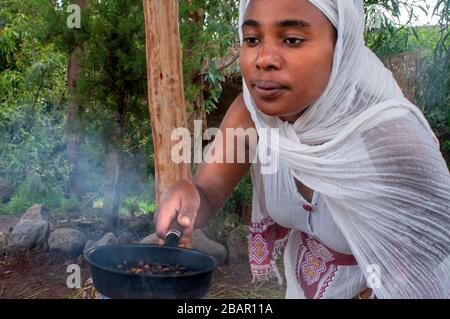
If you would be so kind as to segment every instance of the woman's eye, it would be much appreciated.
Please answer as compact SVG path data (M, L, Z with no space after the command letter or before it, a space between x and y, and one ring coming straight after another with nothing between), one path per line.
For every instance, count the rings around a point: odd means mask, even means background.
M285 41L289 46L297 46L301 44L304 40L299 38L286 38Z
M245 42L250 45L255 45L259 43L259 39L255 37L247 37L244 39L244 43Z

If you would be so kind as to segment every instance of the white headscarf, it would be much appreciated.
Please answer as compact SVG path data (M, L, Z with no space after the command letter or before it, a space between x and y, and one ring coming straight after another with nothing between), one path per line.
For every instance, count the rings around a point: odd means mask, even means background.
M362 0L309 0L328 18L338 31L331 76L327 87L319 99L292 125L278 118L263 114L255 104L244 81L243 88L244 100L257 129L278 128L280 136L261 134L258 147L272 149L279 153L279 160L284 162L295 177L308 187L320 193L328 206L336 223L344 235L363 272L375 265L380 269L381 285L374 289L378 298L450 298L450 175L439 148L433 140L432 130L421 112L405 98L391 73L365 45L363 35L365 23ZM242 23L249 0L241 0L239 32L242 44ZM280 189L265 189L265 196L284 191ZM258 219L260 212L253 210L253 218Z

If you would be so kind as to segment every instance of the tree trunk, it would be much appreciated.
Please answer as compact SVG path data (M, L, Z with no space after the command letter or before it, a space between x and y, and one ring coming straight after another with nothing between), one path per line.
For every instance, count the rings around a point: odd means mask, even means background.
M70 193L80 198L83 193L82 175L79 163L80 161L79 150L79 146L82 140L82 132L83 130L80 118L80 114L81 110L79 100L77 93L77 85L81 70L80 60L83 53L82 48L76 46L68 55L68 98L67 121L66 133L67 151L69 170L69 189ZM87 0L79 0L74 2L79 5L81 9L86 7Z
M157 203L161 198L162 194L177 180L191 177L190 163L175 164L171 158L172 147L179 142L171 140L171 133L175 128L187 128L184 94L182 65L181 61L178 0L144 0L144 9L146 30L148 94L155 159L156 187Z

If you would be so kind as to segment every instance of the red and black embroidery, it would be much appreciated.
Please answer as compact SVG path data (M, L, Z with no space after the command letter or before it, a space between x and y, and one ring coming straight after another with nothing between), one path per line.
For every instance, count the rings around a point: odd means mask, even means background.
M254 277L260 279L267 279L271 275L275 275L281 282L281 276L276 268L275 261L276 257L280 254L287 241L288 229L285 228L277 224L269 217L258 223L253 223L250 228L250 232L247 238L248 242L249 260Z
M339 253L329 248L314 238L303 233L301 233L302 241L298 251L298 255L296 269L296 273L297 279L305 294L305 297L311 299L319 299L323 297L326 291L336 274L339 265L345 265L349 266L358 264L352 255L347 255Z

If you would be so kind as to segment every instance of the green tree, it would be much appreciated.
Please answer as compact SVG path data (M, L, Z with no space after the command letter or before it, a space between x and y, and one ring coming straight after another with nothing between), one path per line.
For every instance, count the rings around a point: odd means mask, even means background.
M0 176L5 177L12 182L17 191L13 197L13 201L29 203L24 197L31 195L31 189L21 185L31 176L38 176L43 185L42 189L46 189L44 201L48 199L51 193L63 194L65 190L64 185L66 170L66 164L64 154L64 145L60 137L64 125L63 108L66 93L65 78L65 56L59 53L53 44L41 41L39 32L42 21L36 17L36 12L40 12L43 2L39 1L28 3L15 0L0 0L0 152Z
M84 56L82 60L82 70L78 91L85 110L83 116L89 123L90 128L101 132L105 143L106 150L105 163L106 171L104 192L104 207L105 225L107 229L114 229L116 225L122 196L124 157L124 151L130 140L130 134L149 125L148 121L149 117L146 105L145 36L143 25L144 20L141 0L118 0L116 1L91 1L86 11L85 25L86 39L84 47Z

